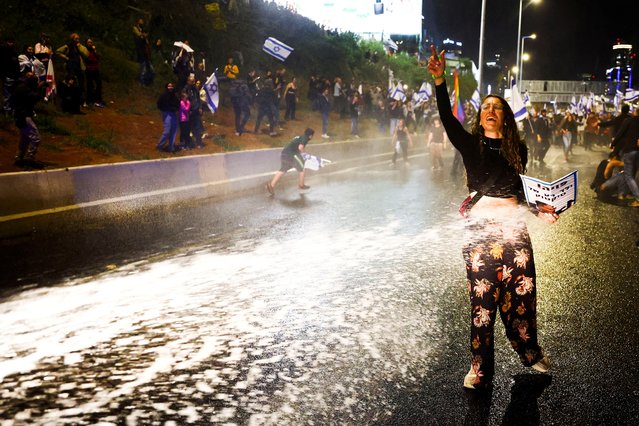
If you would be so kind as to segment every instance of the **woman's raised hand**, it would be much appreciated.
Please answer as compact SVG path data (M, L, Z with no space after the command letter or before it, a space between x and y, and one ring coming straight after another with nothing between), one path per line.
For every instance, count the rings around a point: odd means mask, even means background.
M431 56L428 61L427 67L429 71L435 79L442 78L445 71L445 50L442 50L438 55L434 45L431 45Z

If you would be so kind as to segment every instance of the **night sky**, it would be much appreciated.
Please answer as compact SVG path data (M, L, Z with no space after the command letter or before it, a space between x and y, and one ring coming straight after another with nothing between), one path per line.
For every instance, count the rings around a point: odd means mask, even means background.
M524 64L524 78L539 80L577 80L583 72L592 74L603 80L605 69L611 65L612 45L618 37L633 45L633 52L639 50L639 15L629 9L637 2L629 0L586 1L570 0L543 0L538 4L529 4L529 0L524 0L521 35L537 34L536 40L526 39L525 48L532 58ZM437 38L449 38L463 42L463 54L478 62L480 25L482 0L423 0L424 27ZM516 53L519 10L519 0L486 0L484 55L485 62L499 52L510 66L514 65Z

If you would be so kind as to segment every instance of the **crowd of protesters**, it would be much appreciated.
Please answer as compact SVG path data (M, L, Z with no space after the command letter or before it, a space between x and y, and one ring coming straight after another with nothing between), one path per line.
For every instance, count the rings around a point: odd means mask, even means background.
M16 45L16 39L12 36L5 37L0 48L0 80L2 84L3 110L5 117L14 119L16 125L20 131L20 139L14 163L20 166L24 165L36 168L42 165L35 160L40 143L40 134L34 120L36 104L41 101L54 101L63 112L71 114L86 114L81 110L90 106L101 108L105 106L102 96L102 82L100 72L100 56L99 51L92 39L87 37L83 44L79 34L73 32L62 45L56 48L47 34L41 33L39 39L33 43L24 45L20 51ZM58 64L57 70L65 70L61 78L56 79L53 64Z
M244 69L242 56L235 51L217 74L222 108L231 107L235 115L234 128L236 137L248 133L277 136L287 121L299 120L299 101L305 95L310 111L322 124L321 138L328 140L337 135L330 131L330 120L350 120L350 138L359 138L363 129L370 135L396 137L397 124L402 122L401 130L410 134L425 133L424 141L433 152L433 170L442 170L441 152L447 138L438 131L436 109L433 100L419 97L417 88L411 89L398 80L389 85L402 87L402 97L390 93L388 82L373 82L345 81L343 77L312 75L302 84L283 67L273 70ZM14 117L21 134L18 151L15 158L16 164L35 161L40 139L33 112L36 102L53 100L62 111L71 114L85 114L89 107L104 107L99 50L89 36L82 42L79 33L73 33L57 48L44 32L34 44L25 45L19 52L14 37L6 37L0 47L3 108L5 116ZM173 152L205 147L204 115L209 113L204 85L212 71L206 69L203 53L198 59L188 40L175 43L167 55L160 39L151 43L144 19L137 19L132 26L132 37L139 68L137 79L141 86L150 86L155 78L154 63L163 62L172 68L176 79L166 84L164 91L157 100L164 128L157 145L159 151ZM609 147L630 115L628 105L623 105L621 114L588 112L583 114L566 111L530 110L530 117L522 122L522 130L530 147L532 163L544 164L546 153L552 144L562 148L564 161L570 162L575 144L591 151L595 147ZM65 69L60 79L53 79L50 74L52 61L56 63L56 70ZM450 174L459 175L461 168L460 159L455 157ZM466 102L466 117L473 117L472 105ZM623 154L618 150L614 154L620 161ZM362 126L361 119L366 119L367 126Z

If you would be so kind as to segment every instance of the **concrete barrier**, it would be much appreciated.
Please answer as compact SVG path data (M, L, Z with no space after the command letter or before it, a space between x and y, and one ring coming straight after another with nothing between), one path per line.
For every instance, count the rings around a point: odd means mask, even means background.
M215 197L223 197L248 191L263 191L263 185L280 166L280 148L276 148L144 161L140 161L29 172L0 174L0 237L19 235L66 221L95 219L114 215L129 214L137 209L144 209L193 200ZM373 157L388 158L393 154L387 138L321 143L310 143L307 147L308 152L331 160L330 171L348 167L368 161Z

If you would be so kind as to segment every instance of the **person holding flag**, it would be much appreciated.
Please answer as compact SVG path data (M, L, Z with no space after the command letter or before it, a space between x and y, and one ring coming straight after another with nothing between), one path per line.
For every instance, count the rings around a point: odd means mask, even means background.
M303 135L297 136L287 143L281 152L281 166L270 181L266 184L266 188L270 195L273 196L275 187L281 178L289 169L294 168L298 171L298 186L300 190L306 190L311 188L305 184L305 175L304 170L305 162L303 155L307 144L312 139L315 132L312 128L307 128Z
M520 176L525 170L528 152L525 144L519 136L513 111L503 97L490 94L482 100L470 133L453 114L444 75L446 62L444 49L439 53L431 46L432 54L428 62L428 70L433 76L439 115L451 143L461 153L466 172L469 195L459 210L466 219L466 239L463 249L471 305L470 368L463 381L463 387L470 389L491 388L494 373L494 323L498 311L504 324L507 337L523 365L545 373L550 369L550 360L538 343L536 311L536 274L531 242L519 202L524 188ZM551 208L537 215L549 224L556 221L558 216Z

